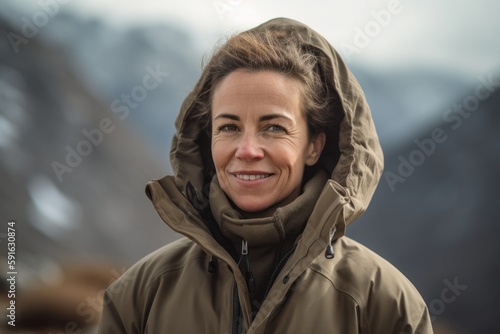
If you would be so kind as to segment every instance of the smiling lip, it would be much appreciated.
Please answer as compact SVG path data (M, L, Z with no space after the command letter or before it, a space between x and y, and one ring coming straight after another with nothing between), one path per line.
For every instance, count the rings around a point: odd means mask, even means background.
M232 173L238 180L247 181L253 181L265 179L271 176L273 174L262 172L256 172L241 171L233 173Z

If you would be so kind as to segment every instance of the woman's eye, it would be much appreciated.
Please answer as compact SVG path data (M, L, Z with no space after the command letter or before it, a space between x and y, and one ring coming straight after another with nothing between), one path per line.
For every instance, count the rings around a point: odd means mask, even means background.
M267 126L266 130L268 131L275 132L285 132L285 131L284 127L280 126L281 125L272 124L268 126Z
M222 125L217 128L218 132L229 132L238 131L238 129L235 125L229 124L225 124L223 125Z

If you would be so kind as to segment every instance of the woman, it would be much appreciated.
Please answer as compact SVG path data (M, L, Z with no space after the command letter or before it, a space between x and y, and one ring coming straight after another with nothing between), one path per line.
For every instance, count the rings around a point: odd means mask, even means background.
M396 269L374 253L344 235L345 228L365 210L377 185L383 166L382 154L368 106L359 85L337 54L324 38L303 24L287 19L276 19L233 37L213 55L196 86L183 103L176 125L177 131L172 144L171 161L175 175L148 183L146 191L162 219L173 229L186 237L164 247L144 258L109 288L105 296L100 333L432 333L428 312L425 304L413 285Z

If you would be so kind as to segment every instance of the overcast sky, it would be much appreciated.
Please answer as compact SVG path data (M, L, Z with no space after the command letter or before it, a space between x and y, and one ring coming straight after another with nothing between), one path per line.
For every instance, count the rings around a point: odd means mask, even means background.
M309 25L325 36L350 61L376 64L380 66L393 66L400 63L406 66L413 63L461 70L473 76L488 71L500 68L500 1L494 0L459 1L453 0L354 0L346 1L324 0L305 1L281 0L276 1L260 0L150 0L140 1L100 0L22 0L25 5L38 6L37 1L54 1L69 2L65 6L88 16L100 16L110 23L119 25L146 24L157 22L176 22L184 25L195 34L201 49L210 49L221 34L228 34L254 26L274 17L284 16L296 19ZM368 32L372 35L363 39L360 32Z
M28 16L41 7L39 3L62 2L61 6L78 12L87 17L101 17L107 22L118 26L159 22L179 23L192 31L201 50L209 50L220 36L252 27L272 18L282 16L296 19L309 25L322 34L350 61L381 66L421 64L459 70L473 76L500 68L500 0L439 0L435 1L427 0L317 0L311 1L299 0L160 0L126 1L118 0L2 0L21 7ZM363 37L360 32L367 31L372 35Z

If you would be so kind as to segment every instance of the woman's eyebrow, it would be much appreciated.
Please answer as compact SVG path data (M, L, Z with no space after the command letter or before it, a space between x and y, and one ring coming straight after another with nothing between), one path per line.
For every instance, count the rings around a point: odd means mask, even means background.
M223 113L214 117L214 120L221 118L227 118L232 120L239 121L240 119L240 117L236 115L233 114Z
M267 121L278 118L282 118L293 122L292 118L284 114L279 114L273 113L275 114L270 114L264 115L259 117L258 121L261 122ZM214 120L221 118L225 118L237 121L241 120L239 119L241 118L237 115L226 113L222 113L214 117Z
M260 117L259 116L259 121L266 121L271 120L277 118L283 118L290 121L294 121L290 117L284 114L267 114L269 115L264 115Z

